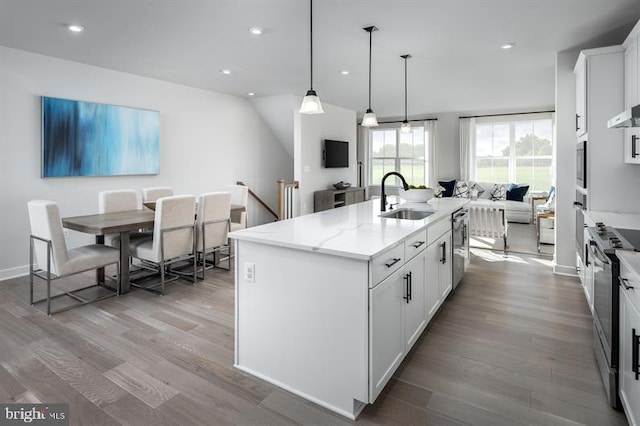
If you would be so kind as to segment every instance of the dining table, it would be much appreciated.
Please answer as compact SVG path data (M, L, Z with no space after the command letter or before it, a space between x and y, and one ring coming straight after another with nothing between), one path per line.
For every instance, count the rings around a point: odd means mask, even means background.
M148 210L131 210L123 211L62 218L63 227L84 233L95 235L96 244L104 244L104 236L107 234L119 234L120 238L120 259L119 266L120 288L120 294L128 293L130 289L129 258L130 254L129 244L130 238L130 233L142 229L146 229L153 228L155 212ZM104 269L102 268L97 271L97 278L98 282L104 282Z
M130 279L129 262L130 250L129 245L131 232L135 232L141 229L152 229L154 225L155 213L155 203L148 202L144 204L148 209L103 213L62 218L62 227L80 232L95 235L96 244L104 244L104 236L108 234L120 234L120 260L119 265L120 287L120 295L130 292ZM231 205L231 213L245 211L245 207L241 205ZM97 282L104 283L104 269L100 268L97 273Z

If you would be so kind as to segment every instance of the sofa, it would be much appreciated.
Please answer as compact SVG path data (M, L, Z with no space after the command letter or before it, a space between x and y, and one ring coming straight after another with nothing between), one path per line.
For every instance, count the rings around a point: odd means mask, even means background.
M507 222L528 223L532 223L532 207L530 193L526 184L520 185L489 182L457 181L452 180L450 181L440 181L439 185L445 189L452 189L452 191L443 191L443 197L451 193L453 197L462 198L468 198L472 200L490 200L499 201L504 205ZM522 201L516 201L511 199L507 199L507 189L512 186L514 191L519 191L522 196Z

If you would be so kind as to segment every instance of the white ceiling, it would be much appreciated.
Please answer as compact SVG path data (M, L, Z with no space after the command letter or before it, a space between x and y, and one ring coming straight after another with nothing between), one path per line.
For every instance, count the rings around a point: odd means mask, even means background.
M640 17L640 0L315 0L314 5L314 86L322 101L363 112L367 105L368 34L361 28L373 24L381 30L373 34L373 54L372 105L379 117L403 116L404 67L400 54L409 53L409 116L455 111L517 110L552 106L554 102L554 68L556 52L577 47L592 47L591 41L604 38L619 43ZM309 1L300 0L0 0L0 45L240 96L253 92L258 96L285 94L304 95L309 86ZM81 23L86 29L82 34L72 34L65 29L65 23ZM264 34L256 38L247 31L254 26L265 28ZM503 50L498 47L507 42L516 43L515 49ZM343 68L352 72L345 77L338 72ZM221 69L231 69L232 75L220 74Z

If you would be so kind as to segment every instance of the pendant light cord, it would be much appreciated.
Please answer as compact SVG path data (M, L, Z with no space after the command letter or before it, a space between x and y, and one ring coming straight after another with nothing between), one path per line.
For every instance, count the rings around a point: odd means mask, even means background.
M313 90L313 0L310 0L310 90Z
M404 80L404 113L405 111L404 119L404 123L408 123L407 111L408 107L407 106L408 93L407 89L408 85L407 61L408 58L412 58L410 54L406 54L401 56L404 60L404 73L405 71Z
M372 34L374 26L369 31L370 38L369 55L369 85L368 89L369 99L368 109L371 110L371 81L372 71L371 73L372 65Z

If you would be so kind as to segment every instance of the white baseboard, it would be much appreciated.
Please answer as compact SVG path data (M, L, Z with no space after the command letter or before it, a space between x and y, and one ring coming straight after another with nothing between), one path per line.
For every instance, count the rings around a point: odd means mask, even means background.
M578 277L577 271L575 266L560 265L554 264L553 269L554 274L567 276Z
M29 268L28 264L23 266L17 267L0 270L0 281L2 281L22 276L29 275Z

